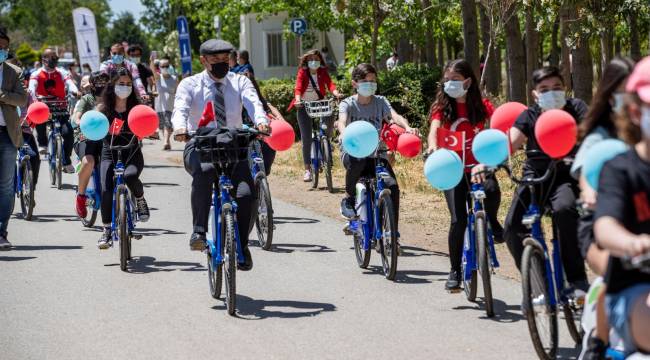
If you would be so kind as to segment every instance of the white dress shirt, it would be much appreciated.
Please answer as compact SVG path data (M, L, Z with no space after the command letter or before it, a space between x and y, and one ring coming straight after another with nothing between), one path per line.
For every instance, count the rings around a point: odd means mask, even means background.
M213 101L216 88L215 80L213 80L205 70L200 73L183 79L176 90L172 120L174 130L184 128L188 131L196 131L207 101ZM223 92L226 111L226 118L227 126L238 128L242 126L242 109L245 108L256 125L267 123L265 111L254 87L249 79L245 76L230 72L223 78L218 81L223 84ZM216 127L216 122L210 122L207 127Z
M0 108L0 126L6 126L6 122L4 118L2 110ZM2 84L3 80L3 63L0 63L0 85Z

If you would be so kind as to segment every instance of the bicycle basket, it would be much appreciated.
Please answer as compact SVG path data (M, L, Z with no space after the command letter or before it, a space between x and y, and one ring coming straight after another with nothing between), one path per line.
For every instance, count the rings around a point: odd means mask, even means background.
M46 104L50 110L50 113L53 119L59 120L59 121L68 119L70 114L68 110L68 102L64 99L65 100L57 99L43 99L42 102Z
M304 104L305 109L308 115L312 118L328 117L332 115L333 109L333 102L330 98L325 100L309 101L305 101Z
M195 149L200 153L200 162L214 164L223 167L235 164L248 159L248 152L251 135L238 132L236 129L220 128L218 129L207 129L203 131L199 131L195 137L196 145Z

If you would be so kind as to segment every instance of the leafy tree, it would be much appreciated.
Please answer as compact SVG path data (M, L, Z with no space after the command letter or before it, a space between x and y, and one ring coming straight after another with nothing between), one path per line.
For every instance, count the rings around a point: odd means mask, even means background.
M111 44L118 43L125 41L131 44L138 44L142 46L143 50L143 59L147 59L149 51L146 40L146 37L140 27L135 21L133 15L129 12L123 12L113 21L111 29L108 35L108 43L107 48L109 48Z

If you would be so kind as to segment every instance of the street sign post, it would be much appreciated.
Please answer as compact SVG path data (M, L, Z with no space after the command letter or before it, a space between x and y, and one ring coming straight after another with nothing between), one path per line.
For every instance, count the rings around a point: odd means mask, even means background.
M192 63L189 30L187 19L183 16L179 16L176 21L177 25L177 29L179 37L179 43L181 59L181 64L182 72L183 76L191 75L192 71Z

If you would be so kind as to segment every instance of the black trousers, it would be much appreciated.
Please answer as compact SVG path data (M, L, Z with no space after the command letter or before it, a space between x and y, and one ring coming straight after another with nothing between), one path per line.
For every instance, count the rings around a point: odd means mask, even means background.
M34 156L30 156L30 164L32 169L33 181L34 187L37 184L40 170L40 166L41 162L39 154L38 147L36 144L36 140L32 134L24 133L23 131L23 138L24 142L28 144L31 149L34 153Z
M586 279L584 260L579 250L578 243L578 224L579 216L575 204L579 194L577 182L570 176L568 169L558 168L556 176L545 183L535 187L535 194L539 205L542 209L549 205L552 212L553 235L559 242L562 261L568 282L573 282ZM504 237L518 268L520 268L523 249L523 237L529 232L521 222L531 198L531 194L527 187L519 186L516 190L513 201L505 221Z
M451 217L450 229L448 236L448 243L451 267L452 270L457 271L461 270L462 255L465 231L468 224L468 199L471 189L471 174L465 174L462 180L455 188L445 191L444 194ZM498 182L494 176L488 176L483 184L486 195L484 202L485 209L489 223L494 234L500 235L504 230L498 221L497 216L501 200L501 194Z
M112 214L114 183L114 163L113 159L117 159L117 153L112 153L105 148L102 150L102 158L100 166L101 189L101 215L103 224L110 224L112 219ZM139 177L144 167L144 163L143 154L139 148L132 153L124 152L121 157L125 162L124 180L130 190L137 199L144 195L144 189Z
M375 161L371 158L355 158L346 153L343 153L342 160L345 170L346 168L345 183L345 189L348 196L354 198L356 194L356 184L362 176L375 177ZM391 176L390 178L385 180L385 185L391 192L391 199L394 205L396 228L399 229L399 217L400 191L395 174L389 162L385 157L382 157L377 160L387 169Z
M195 151L195 140L190 140L186 145L184 151L184 165L186 170L193 178L191 186L191 201L193 224L193 232L202 233L207 232L211 202L213 185L218 178L216 168L211 164L201 163L199 153ZM238 230L242 246L247 248L248 244L251 217L256 195L255 189L247 161L243 161L234 166L230 178L234 187L232 191L238 206L237 212Z
M73 150L74 142L74 132L71 125L69 120L64 120L66 121L61 121L61 132L63 143L63 149L64 153L63 164L68 165L72 163L70 158ZM38 145L41 147L48 147L48 140L47 123L44 124L36 125Z

